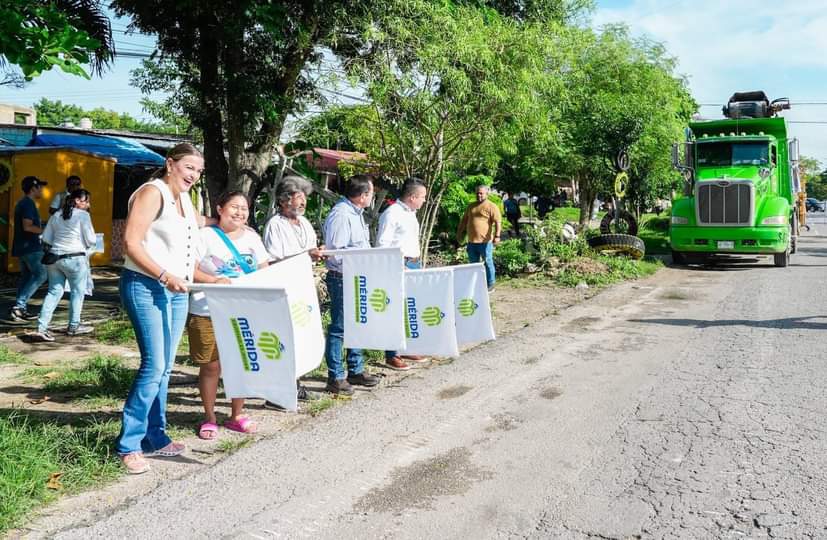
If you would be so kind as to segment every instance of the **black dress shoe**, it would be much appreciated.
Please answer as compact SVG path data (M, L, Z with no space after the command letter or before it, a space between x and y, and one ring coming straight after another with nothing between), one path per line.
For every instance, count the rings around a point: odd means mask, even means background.
M370 387L376 386L379 382L379 378L364 372L356 375L349 375L347 380L350 384L355 385L361 386Z
M350 383L345 379L340 379L338 380L328 380L325 390L330 393L338 395L342 395L349 396L353 394L354 390Z

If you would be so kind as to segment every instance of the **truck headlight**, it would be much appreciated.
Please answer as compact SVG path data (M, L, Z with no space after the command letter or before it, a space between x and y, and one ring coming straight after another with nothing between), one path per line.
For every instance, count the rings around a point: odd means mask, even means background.
M783 215L779 215L777 216L773 216L765 218L761 221L762 225L785 225L787 222L787 216Z
M676 225L685 225L689 223L689 222L688 218L680 216L672 216L671 219L671 224Z

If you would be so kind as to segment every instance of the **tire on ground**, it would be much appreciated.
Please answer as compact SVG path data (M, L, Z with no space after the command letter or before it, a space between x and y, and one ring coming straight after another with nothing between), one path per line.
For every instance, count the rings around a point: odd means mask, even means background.
M619 214L619 218L615 219L615 211L613 210L605 215L601 221L600 226L601 234L605 235L619 233L634 236L638 233L638 225L636 219L630 212L622 211ZM626 222L626 228L618 231L617 220Z
M641 259L645 253L645 245L642 239L632 235L624 234L603 234L589 239L588 242L591 248L597 251L604 252L609 252L615 254L624 254L636 259Z

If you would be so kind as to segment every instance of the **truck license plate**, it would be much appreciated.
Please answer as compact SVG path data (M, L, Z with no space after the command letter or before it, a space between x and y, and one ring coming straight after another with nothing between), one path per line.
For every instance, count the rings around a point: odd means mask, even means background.
M717 248L720 249L734 249L734 241L718 241L717 244Z

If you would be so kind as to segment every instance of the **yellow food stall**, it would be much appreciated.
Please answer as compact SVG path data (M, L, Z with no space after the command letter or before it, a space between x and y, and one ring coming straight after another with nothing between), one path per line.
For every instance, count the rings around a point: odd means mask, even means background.
M14 207L24 194L22 190L22 178L33 175L49 183L43 189L43 197L35 201L44 225L49 218L49 205L54 196L65 189L65 181L68 176L75 175L81 178L83 188L91 193L90 213L95 231L103 234L104 251L93 255L91 259L92 265L107 265L111 259L113 187L116 159L68 147L0 147L0 249L3 267L9 272L18 272L18 260L10 255L14 232Z

